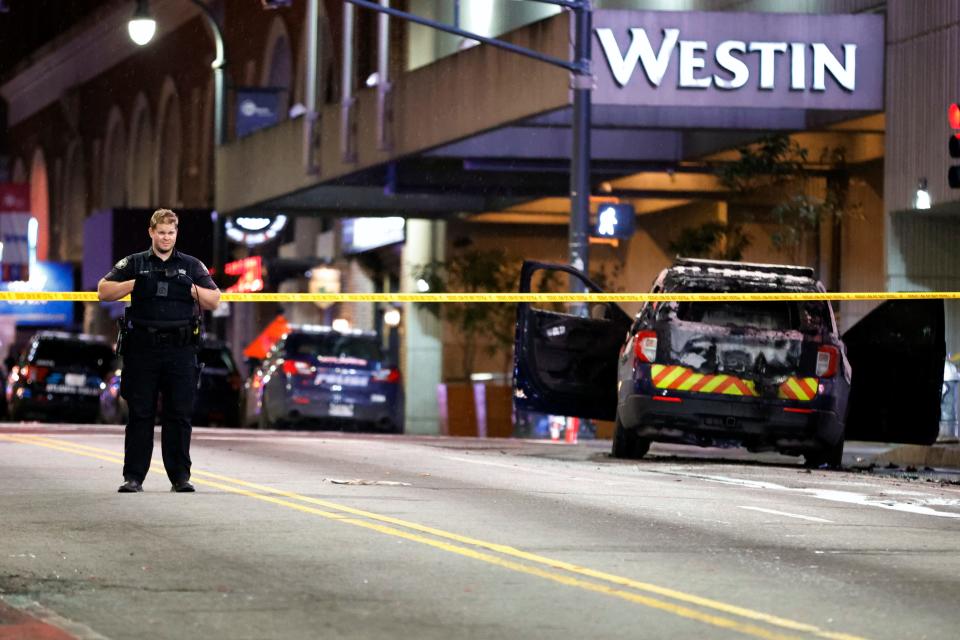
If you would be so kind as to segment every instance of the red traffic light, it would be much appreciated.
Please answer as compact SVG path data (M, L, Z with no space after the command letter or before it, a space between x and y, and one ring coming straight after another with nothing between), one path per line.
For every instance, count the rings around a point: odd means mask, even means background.
M952 129L956 130L960 130L960 105L957 103L951 103L948 108L948 121Z

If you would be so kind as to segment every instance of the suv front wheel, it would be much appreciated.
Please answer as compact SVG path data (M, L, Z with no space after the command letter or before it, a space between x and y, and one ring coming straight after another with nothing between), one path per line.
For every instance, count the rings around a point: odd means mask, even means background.
M650 439L640 437L635 429L627 429L622 423L618 415L617 415L613 437L611 456L615 458L626 459L640 459L644 457L649 450L651 443Z

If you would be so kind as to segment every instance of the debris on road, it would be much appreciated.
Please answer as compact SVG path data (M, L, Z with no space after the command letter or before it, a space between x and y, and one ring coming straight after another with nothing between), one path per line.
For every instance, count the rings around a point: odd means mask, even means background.
M392 486L411 486L410 483L395 481L365 480L363 479L331 479L325 479L334 484L349 485L369 485Z

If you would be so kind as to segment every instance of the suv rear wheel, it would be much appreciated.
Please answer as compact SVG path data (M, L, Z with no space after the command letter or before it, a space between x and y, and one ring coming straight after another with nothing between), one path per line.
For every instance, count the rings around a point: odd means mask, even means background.
M644 457L649 450L651 443L650 439L640 437L635 429L629 429L623 426L618 415L616 421L613 437L611 456L615 458L626 459L640 459Z
M836 444L824 448L813 452L808 452L804 454L804 466L808 468L819 468L825 466L830 469L841 469L842 457L844 442L844 438L841 437Z

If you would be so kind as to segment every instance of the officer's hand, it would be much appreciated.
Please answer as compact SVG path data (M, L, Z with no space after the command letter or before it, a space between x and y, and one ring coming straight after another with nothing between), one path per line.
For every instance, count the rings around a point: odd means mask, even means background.
M168 290L167 297L175 300L192 301L191 289L191 285L180 278L176 278L165 281L168 283Z
M150 274L137 274L134 285L132 295L142 299L151 298L156 296L157 284L157 280Z

